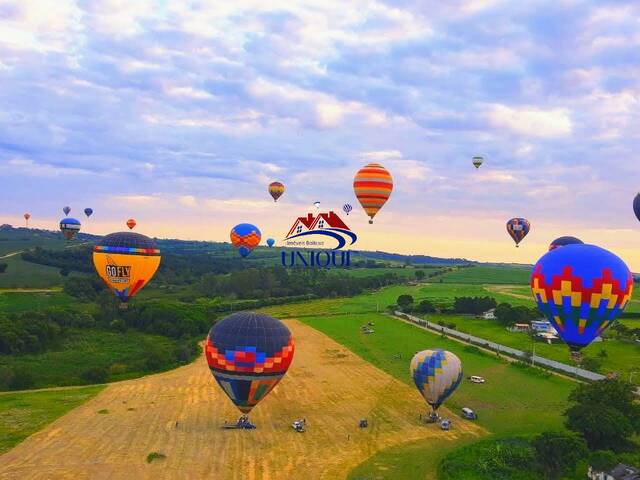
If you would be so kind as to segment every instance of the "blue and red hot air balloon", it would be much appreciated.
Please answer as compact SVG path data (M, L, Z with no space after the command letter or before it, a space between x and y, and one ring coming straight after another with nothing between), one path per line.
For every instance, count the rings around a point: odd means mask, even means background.
M81 222L74 218L67 217L60 221L60 229L67 240L72 240L75 236L81 229Z
M526 237L530 230L530 224L528 220L524 218L512 218L507 222L506 227L509 234L512 238L516 244L516 247L518 247L520 242Z
M555 239L549 246L549 251L553 250L560 247L572 244L583 244L584 242L576 237L570 236L565 236Z
M230 233L230 239L233 246L237 248L239 253L243 258L248 256L255 247L259 245L261 238L261 233L257 226L247 223L243 223L235 226Z
M239 312L228 316L214 325L211 329L205 345L205 354L210 371L221 388L239 410L244 414L248 414L283 378L292 362L294 351L294 341L290 331L282 322L266 314L250 312Z
M633 288L633 277L625 263L614 254L600 247L584 244L571 244L548 252L538 260L533 269L530 282L532 293L539 307L564 341L574 353L588 345L597 337L607 330L625 308L632 294Z

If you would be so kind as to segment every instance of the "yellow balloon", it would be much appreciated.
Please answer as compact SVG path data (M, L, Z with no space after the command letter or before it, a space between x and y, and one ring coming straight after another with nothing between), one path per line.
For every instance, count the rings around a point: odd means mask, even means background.
M161 261L160 251L153 240L143 235L131 232L121 232L107 235L94 247L93 260L97 273L111 290L122 302L126 302L144 287L156 273Z

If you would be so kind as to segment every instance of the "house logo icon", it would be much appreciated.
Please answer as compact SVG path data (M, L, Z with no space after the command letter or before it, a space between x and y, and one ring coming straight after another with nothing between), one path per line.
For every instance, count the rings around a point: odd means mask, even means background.
M327 248L338 250L354 244L357 240L357 236L344 222L335 212L331 211L327 213L320 213L316 216L309 212L306 217L298 217L295 221L284 240L284 245L290 247L304 247Z

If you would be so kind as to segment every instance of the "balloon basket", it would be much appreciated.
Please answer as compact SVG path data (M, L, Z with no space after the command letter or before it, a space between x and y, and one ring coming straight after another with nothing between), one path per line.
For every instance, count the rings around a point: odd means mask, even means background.
M373 220L371 218L369 221L369 224L373 224Z
M256 429L256 425L250 422L248 415L242 415L235 424L227 424L226 422L222 429L246 429L250 430L252 429Z

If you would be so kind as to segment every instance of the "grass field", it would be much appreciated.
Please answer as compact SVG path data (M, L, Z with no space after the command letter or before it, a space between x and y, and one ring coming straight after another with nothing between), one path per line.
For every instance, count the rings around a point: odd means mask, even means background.
M66 306L76 301L75 299L60 291L44 292L2 292L0 289L0 313L13 313L25 311L40 310L44 308Z
M73 389L30 392L0 393L0 454L6 452L32 434L38 431L57 418L90 399L103 389L102 385Z
M234 421L240 414L213 380L203 357L192 364L170 372L108 386L99 395L28 439L0 458L0 478L13 479L43 478L43 469L47 479L66 478L170 478L263 479L342 479L362 461L399 443L420 441L442 447L467 442L484 434L474 423L461 423L451 432L442 432L437 427L420 424L418 413L421 409L420 398L414 389L369 364L323 334L299 322L292 321L288 324L296 340L295 358L287 376L250 415L259 428L251 431L225 430L221 428L225 420ZM290 426L293 419L307 418L307 433L296 433ZM146 459L150 452L160 452L167 457L149 464ZM358 429L358 420L364 417L370 421L369 429Z
M484 284L529 284L531 268L525 267L499 267L479 265L470 267L456 269L443 275L442 278L444 283Z
M0 275L0 289L13 288L48 288L62 285L64 278L60 274L57 268L36 264L24 261L19 254L4 259L0 259L0 262L8 264L6 271Z
M88 383L79 376L90 367L102 367L109 368L114 364L120 365L110 377L109 382L142 376L150 371L145 365L150 352L156 352L162 358L167 360L162 370L173 368L179 365L174 359L174 351L178 342L165 337L145 334L137 332L117 333L98 330L74 330L55 347L42 353L10 356L0 355L0 370L4 367L14 370L26 370L31 373L34 381L32 388L40 388L56 386L81 385Z

